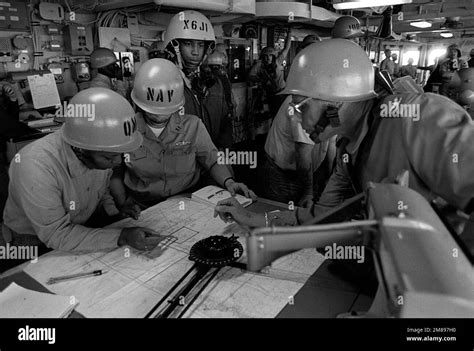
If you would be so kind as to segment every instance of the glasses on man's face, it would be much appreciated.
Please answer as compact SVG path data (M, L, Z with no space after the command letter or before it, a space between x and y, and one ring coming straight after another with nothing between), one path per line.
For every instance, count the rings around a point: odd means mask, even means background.
M294 102L293 99L289 104L289 112L290 116L293 115L294 115L295 111L301 114L303 113L302 108L311 98L308 97L298 102Z

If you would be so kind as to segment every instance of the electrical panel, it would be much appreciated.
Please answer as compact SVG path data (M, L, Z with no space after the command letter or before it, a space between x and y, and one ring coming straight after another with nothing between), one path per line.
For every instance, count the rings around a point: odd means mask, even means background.
M9 38L0 38L0 62L9 62L13 61L12 53L12 49L11 42Z
M91 77L90 72L89 65L85 62L78 62L71 65L72 72L72 76L74 80L74 81L79 82L89 81Z
M41 2L39 5L39 13L42 18L46 20L55 21L62 21L64 18L64 10L62 6L58 4L46 2Z
M29 30L29 21L27 9L26 2L0 1L0 30Z
M89 55L94 51L93 42L93 38L92 27L83 25L70 25L65 27L64 34L64 41L66 52L67 52L73 55Z

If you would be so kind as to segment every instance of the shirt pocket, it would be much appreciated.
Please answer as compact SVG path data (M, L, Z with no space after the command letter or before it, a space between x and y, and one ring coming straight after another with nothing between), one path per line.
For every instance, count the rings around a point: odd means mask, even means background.
M170 175L176 174L179 175L183 175L195 172L196 162L196 151L194 147L188 146L174 146L167 149L164 155L164 160L165 172Z
M130 160L133 161L137 161L143 159L147 157L147 152L146 148L141 145L138 149L134 151L129 153L130 155Z
M130 177L134 179L133 183L141 182L147 186L154 177L159 174L160 162L154 157L152 153L148 151L146 147L141 146L140 148L130 153L130 162L125 162L127 168L127 172Z

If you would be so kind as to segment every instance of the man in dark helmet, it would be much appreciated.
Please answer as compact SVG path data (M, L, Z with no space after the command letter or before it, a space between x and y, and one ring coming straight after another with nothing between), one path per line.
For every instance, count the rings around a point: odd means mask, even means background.
M313 43L315 43L321 41L321 38L316 34L310 34L306 36L305 37L297 49L297 54L309 45Z
M342 16L337 19L335 23L331 33L333 38L338 38L351 40L358 43L358 38L365 34L362 32L359 20L355 17L347 15L346 16Z
M94 71L94 76L89 85L90 88L96 87L107 88L112 90L118 93L124 97L127 97L127 88L122 79L122 72L117 59L113 51L107 48L99 47L92 52L90 60L91 60L91 66Z
M252 82L260 83L265 92L272 117L275 116L282 101L281 97L276 95L278 93L284 89L285 85L284 70L287 63L286 59L291 45L291 32L289 31L286 38L285 45L281 53L277 53L276 49L268 46L262 49L260 56L260 60L253 65L249 73L249 80Z

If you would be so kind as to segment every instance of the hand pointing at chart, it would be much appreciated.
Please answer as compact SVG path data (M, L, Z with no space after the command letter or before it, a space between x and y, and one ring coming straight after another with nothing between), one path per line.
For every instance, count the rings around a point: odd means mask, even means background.
M245 209L233 196L229 198L224 200L219 201L216 206L214 212L214 217L219 216L225 223L234 221L241 225L245 225L253 227L265 226L265 220L263 214L254 213L250 211Z
M130 228L123 228L118 241L118 245L121 246L128 245L134 248L143 251L147 251L152 250L166 237L160 235L154 231L150 229L141 227L132 227Z

